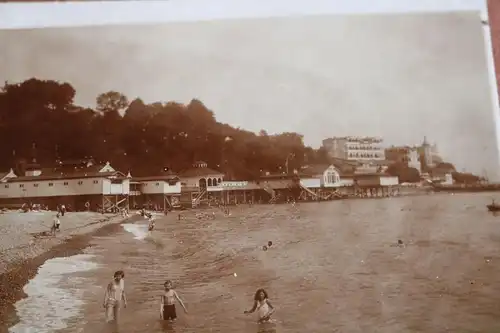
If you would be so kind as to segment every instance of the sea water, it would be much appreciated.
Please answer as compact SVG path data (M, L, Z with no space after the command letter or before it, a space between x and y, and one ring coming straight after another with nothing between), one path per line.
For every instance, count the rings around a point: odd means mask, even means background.
M66 321L74 317L81 315L81 311L84 303L81 299L83 292L81 286L85 284L85 279L81 277L71 277L71 281L64 282L62 287L61 283L67 274L90 271L99 267L99 265L93 261L94 257L90 255L81 254L76 256L57 258L51 259L47 261L40 267L36 276L27 283L23 290L27 295L27 297L15 303L15 308L20 321L8 331L12 333L46 333L53 332L57 330L64 329L67 325Z

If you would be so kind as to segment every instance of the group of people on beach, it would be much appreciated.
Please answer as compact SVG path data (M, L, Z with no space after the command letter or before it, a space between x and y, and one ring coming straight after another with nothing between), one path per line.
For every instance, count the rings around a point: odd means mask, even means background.
M118 323L120 316L120 310L127 307L127 299L125 291L125 284L124 280L125 276L124 271L120 270L114 273L113 280L108 284L104 295L103 306L105 310L106 323ZM177 319L176 302L180 304L186 314L188 313L187 309L183 301L178 294L173 288L173 284L171 280L166 280L164 284L164 290L160 297L160 320L173 322ZM259 288L254 295L253 304L251 310L245 310L243 314L249 314L257 311L258 317L258 323L264 323L270 321L271 317L275 310L269 299L268 293L264 289Z
M113 280L108 284L104 295L103 306L105 310L106 323L113 323L117 324L120 316L120 310L127 307L127 299L125 291L125 285L124 280L125 276L124 271L120 270L114 273ZM186 314L187 309L183 301L178 294L173 288L173 284L171 280L166 280L164 284L164 290L160 298L160 319L166 321L172 322L177 319L176 302L180 304ZM258 314L258 323L264 323L269 322L275 309L269 300L268 294L264 289L259 288L254 295L253 305L250 310L245 310L243 314L249 314L255 312ZM137 213L149 221L148 228L150 232L154 230L155 224L153 214L147 211L143 208ZM262 246L265 252L273 245L272 241L268 241L267 245ZM201 216L195 216L198 218L204 218L213 217L208 214Z
M127 308L127 300L125 292L124 272L122 270L114 272L113 280L107 286L104 297L103 306L105 310L106 322L111 323L118 323L121 308ZM160 298L160 319L167 321L176 321L177 314L175 305L177 301L182 307L185 313L187 313L186 306L176 291L173 288L171 279L164 282L164 291ZM244 313L247 314L257 311L259 323L264 323L269 321L275 309L269 300L267 292L263 289L258 289L254 296L254 304L250 310L245 310ZM148 228L149 232L153 231L155 224L153 215L142 208L138 214L149 220ZM267 250L273 245L272 241L268 241L267 245L263 245L263 250Z

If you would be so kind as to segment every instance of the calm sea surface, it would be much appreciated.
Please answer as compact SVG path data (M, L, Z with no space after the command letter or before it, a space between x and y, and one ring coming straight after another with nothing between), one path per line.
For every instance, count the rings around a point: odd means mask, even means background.
M158 218L156 229L151 237L146 235L147 221L125 225L122 231L109 237L95 239L86 253L75 260L86 260L97 264L60 277L56 288L72 292L57 302L57 307L74 310L63 322L68 326L58 332L104 332L102 300L105 285L109 282L115 270L124 269L129 305L123 312L120 333L149 332L340 332L500 332L500 218L488 213L485 206L495 194L438 194L428 196L299 204L295 207L288 205L239 206L232 208L231 216L226 217L216 209L203 210L208 213L217 212L214 220L196 219L196 211L183 212L184 219L179 221L176 214ZM165 279L173 280L175 288L188 307L189 312L186 316L178 305L179 321L168 328L159 321L159 299ZM254 315L244 315L243 311L251 307L254 292L261 287L266 289L276 309L274 327L259 328ZM274 243L270 250L264 252L261 247L270 240ZM405 247L394 246L399 238L405 242ZM77 317L74 304L80 304ZM31 314L25 310L24 321ZM56 317L59 310L50 312Z

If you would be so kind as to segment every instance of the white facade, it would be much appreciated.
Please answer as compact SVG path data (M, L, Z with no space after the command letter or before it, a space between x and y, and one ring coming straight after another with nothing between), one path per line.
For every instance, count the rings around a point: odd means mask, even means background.
M223 191L224 187L223 186L223 174L215 174L211 175L194 177L182 177L182 186L193 188L200 188L205 186L200 186L200 182L206 184L207 192L218 192Z
M300 179L300 183L303 187L310 188L320 188L321 186L321 179L317 178L303 178L305 179Z
M399 178L396 176L380 176L380 180L379 181L381 186L395 186L399 184Z
M408 162L408 167L417 169L421 174L421 168L420 155L417 149L418 148L410 148L408 151L408 156L407 154Z
M98 172L94 172L88 176L84 174L80 177L76 177L69 174L66 178L62 175L58 176L54 175L54 179L46 176L38 169L26 171L25 176L17 177L12 170L0 180L0 198L25 198L48 197L66 196L89 195L128 195L130 190L130 179L123 177L116 177L121 175L112 168L108 161ZM81 172L86 169L78 171Z
M340 175L338 170L332 165L330 165L324 172L321 179L321 186L324 187L335 187L339 186L340 179Z
M382 145L382 139L373 137L335 137L323 140L323 145L326 149L331 157L335 158L358 161L381 160L385 160L385 151Z
M144 194L181 194L181 184L180 180L175 183L175 185L170 185L168 181L164 180L151 180L147 181L140 181L141 185L141 192Z
M388 168L388 166L386 165L378 165L373 163L367 162L361 162L361 164L360 165L355 167L355 169L354 173L357 174L366 174L381 173L385 172Z
M445 185L453 185L454 181L453 180L452 174L451 173L447 173L446 175L445 173L445 179L443 183Z
M302 186L309 188L332 187L338 187L340 183L340 175L338 170L332 165L331 165L326 168L320 173L316 176L305 177L300 179L300 182Z
M49 180L35 180L37 179L22 181L14 178L9 181L4 181L0 183L0 197L5 198L18 198L41 197L69 196L82 195L120 195L129 193L129 179L112 179L104 177L93 177L91 178L63 179Z
M128 179L103 179L103 189L102 194L105 195L128 195L130 191L130 180ZM76 195L80 195L82 194L78 194Z

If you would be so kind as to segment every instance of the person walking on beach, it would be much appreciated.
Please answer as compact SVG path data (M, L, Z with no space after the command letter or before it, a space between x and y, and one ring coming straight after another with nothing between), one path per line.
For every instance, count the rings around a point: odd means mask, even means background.
M175 301L178 301L183 308L185 313L187 313L187 310L183 302L174 289L172 289L172 284L171 280L167 280L164 284L165 289L164 293L161 297L160 318L163 320L175 321L177 317L175 305Z
M58 212L54 218L53 223L51 230L52 235L55 236L57 231L61 230L60 229L60 223L59 214Z
M124 289L124 280L123 282L124 275L124 271L116 271L114 274L114 279L107 286L106 291L104 296L103 307L105 308L106 322L108 323L113 322L117 325L119 318L120 311L122 304L125 309L127 305L127 301Z
M257 309L258 317L258 323L262 323L269 322L271 316L275 311L275 309L268 299L268 293L262 288L257 290L254 296L254 303L252 309L244 312L245 314L254 313Z

